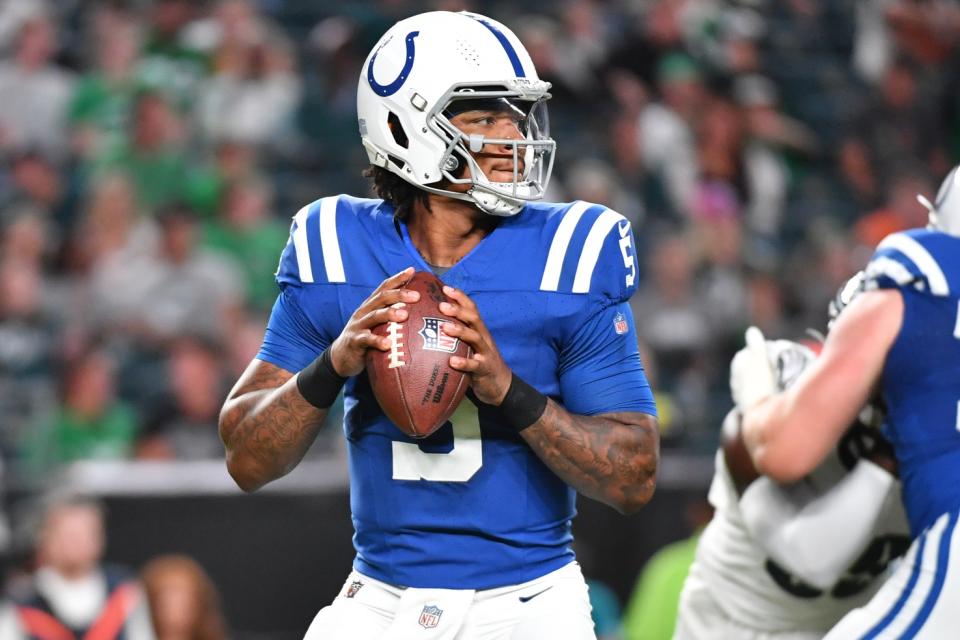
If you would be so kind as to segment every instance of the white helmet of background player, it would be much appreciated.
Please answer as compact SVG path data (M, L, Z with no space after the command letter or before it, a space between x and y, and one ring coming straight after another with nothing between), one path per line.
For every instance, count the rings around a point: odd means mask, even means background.
M865 272L861 270L856 273L843 284L829 303L828 308L828 329L832 327L842 311L853 302L854 299L867 290L867 282Z
M550 84L539 79L529 54L512 31L498 22L478 14L435 11L403 19L386 32L368 56L361 71L358 89L358 116L362 142L372 165L387 169L412 184L430 192L473 202L489 214L508 216L518 213L525 202L542 198L552 170L555 143L549 136L546 102ZM448 118L473 106L485 107L495 103L498 107L517 111L522 140L492 139L479 135L466 136L451 124ZM513 182L493 182L485 176L470 153L479 152L486 142L513 149L514 171ZM442 181L470 186L466 193L442 189Z
M929 210L929 223L928 228L941 231L954 236L960 236L960 184L957 184L959 166L953 168L941 184L934 203L932 203L922 195L917 196L918 201Z

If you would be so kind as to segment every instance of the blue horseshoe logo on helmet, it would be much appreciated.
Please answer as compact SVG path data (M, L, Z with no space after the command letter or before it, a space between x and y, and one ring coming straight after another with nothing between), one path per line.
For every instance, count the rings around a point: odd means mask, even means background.
M374 79L373 66L379 51L372 56L368 65L367 74L367 80L374 92L383 97L392 95L400 89L407 79L414 63L415 49L414 39L419 35L420 31L413 31L408 34L405 39L406 51L406 57L404 65L396 79L385 85L381 85Z

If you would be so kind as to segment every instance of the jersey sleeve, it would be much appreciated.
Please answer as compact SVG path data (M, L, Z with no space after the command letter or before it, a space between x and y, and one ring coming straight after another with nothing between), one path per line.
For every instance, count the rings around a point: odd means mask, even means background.
M572 413L586 415L624 411L635 411L657 416L656 405L640 359L634 324L630 308L624 301L603 307L584 322L562 348L559 371L561 397L565 406Z
M274 305L257 358L293 372L301 370L326 349L339 332L335 326L339 320L339 301L337 289L334 285L345 281L337 227L338 208L340 197L327 197L302 207L293 218L288 241L281 254L276 274L280 293Z
M945 239L942 234L937 234L923 230L892 233L880 243L865 270L865 275L868 288L895 289L911 288L937 296L950 296L950 284L940 263L947 251L939 246ZM956 259L950 254L950 260Z
M308 289L304 286L286 285L282 289L273 307L261 347L256 357L291 372L297 372L304 368L329 346L335 337L331 337L328 330L316 326L307 313L302 299L307 293ZM321 287L309 288L309 295L330 297L336 293L332 287ZM335 299L330 299L331 308L336 308L337 303Z
M305 206L294 215L291 225L289 239L281 255L276 274L277 281L281 288L291 284L303 284L346 283L346 278L340 236L345 233L343 226L349 222L350 205L342 195L322 198Z
M620 213L593 203L578 201L567 208L551 227L548 253L539 290L562 293L583 294L616 302L626 301L636 291L638 270L634 239L629 221Z
M618 213L608 210L604 213L612 215L614 221L611 229L604 237L590 289L594 292L616 302L625 302L636 292L638 269L636 253L636 246L629 220Z

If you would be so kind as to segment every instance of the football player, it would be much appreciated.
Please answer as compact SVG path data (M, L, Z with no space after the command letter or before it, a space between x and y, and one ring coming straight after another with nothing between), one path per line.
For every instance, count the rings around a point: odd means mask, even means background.
M637 265L629 222L618 213L593 203L540 203L550 175L555 144L549 135L546 112L549 84L540 80L525 47L505 25L473 13L430 12L398 22L381 39L363 64L358 90L359 126L378 200L342 195L322 198L298 211L276 275L281 289L259 353L228 396L219 421L229 471L242 489L253 490L291 470L304 455L340 389L344 392L355 550L354 569L334 603L320 611L307 633L307 638L452 638L491 639L594 638L586 585L570 547L575 490L629 513L644 505L653 494L658 456L656 408L642 368L627 300L636 288ZM450 422L424 441L407 438L381 412L364 371L365 353L390 347L370 329L386 321L405 322L408 313L396 302L415 303L418 294L403 287L415 270L432 271L446 282L441 311L464 326L444 324L446 333L471 345L470 358L451 357L450 366L469 374L470 393Z
M875 427L879 411L868 405L837 446L815 470L797 482L783 486L757 473L743 445L740 411L735 407L724 420L721 447L716 456L716 473L708 495L716 513L702 535L681 596L675 636L676 640L751 640L772 639L813 640L821 638L850 608L867 602L883 583L889 562L904 553L910 541L889 445ZM789 388L816 357L810 348L790 340L768 341L766 348L778 392ZM861 289L862 272L841 289L830 308L831 326L839 313Z
M960 303L960 194L955 167L942 184L934 204L921 197L930 211L929 227L892 234L880 243L866 270L867 289L837 318L820 355L789 390L777 394L762 335L755 329L749 330L747 346L734 358L730 382L744 414L744 440L758 470L781 482L793 482L811 472L832 449L877 385L887 408L887 433L893 446L903 485L902 493L913 541L902 563L869 603L848 613L826 637L835 640L851 638L955 638L960 617L955 607L960 595L960 577L957 520L960 506Z

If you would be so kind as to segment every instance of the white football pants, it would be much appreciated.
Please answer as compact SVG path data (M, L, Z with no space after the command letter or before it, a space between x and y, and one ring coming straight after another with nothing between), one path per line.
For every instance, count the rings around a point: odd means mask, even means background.
M828 633L824 640L845 640L850 638L885 640L915 638L942 640L960 637L960 532L957 512L942 515L914 541L903 561L879 591L865 606L852 610Z
M574 562L540 578L521 584L485 590L463 590L398 588L370 578L355 571L351 573L334 602L318 612L303 640L541 640L552 639L575 640L595 640L588 590L578 563Z

